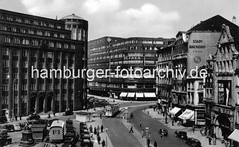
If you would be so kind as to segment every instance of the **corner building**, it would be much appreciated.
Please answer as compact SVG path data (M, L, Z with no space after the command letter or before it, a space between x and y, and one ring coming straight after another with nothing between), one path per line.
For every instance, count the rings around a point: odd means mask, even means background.
M27 115L34 112L46 112L50 111L55 112L59 112L64 111L68 108L72 110L77 110L82 108L83 91L84 79L80 77L78 78L61 78L58 72L56 78L37 78L37 72L32 72L32 68L41 71L41 69L45 69L49 71L51 69L61 69L63 72L63 66L67 69L84 69L84 53L85 55L84 46L85 42L82 40L71 39L72 31L64 29L66 25L64 21L51 19L3 10L0 10L0 78L0 109L1 114L10 117L14 115L20 116Z
M98 95L108 96L116 98L131 100L148 100L152 99L156 100L156 86L155 79L157 79L153 75L153 70L156 69L157 53L158 48L164 47L173 41L173 39L157 38L146 38L134 37L130 38L108 37L107 36L89 42L89 53L88 68L97 70L98 69L102 69L104 70L109 69L111 74L105 77L101 78L94 77L96 78L89 82L90 93ZM123 76L127 76L126 70L130 71L130 67L134 71L139 70L143 71L148 68L152 75L146 78L143 76L137 75L141 78L131 76L123 77ZM117 73L123 73L123 74L122 77L117 77L116 73L117 67L120 71Z

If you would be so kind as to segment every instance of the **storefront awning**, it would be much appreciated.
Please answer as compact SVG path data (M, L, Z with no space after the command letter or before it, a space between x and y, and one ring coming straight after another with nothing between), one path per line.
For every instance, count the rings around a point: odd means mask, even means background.
M139 98L143 98L144 97L143 93L136 93L136 97Z
M144 93L144 96L147 98L155 98L156 96L156 94L154 93Z
M237 129L235 129L229 136L228 138L237 142L239 142L239 136L238 138L239 134L239 130Z
M169 113L174 115L180 111L181 109L182 108L174 107Z
M135 96L135 93L128 93L127 97L130 97L131 98Z
M126 97L127 95L127 93L123 92L121 92L120 97Z
M190 110L191 109L186 109L178 118L185 120L192 119L190 118L194 117L194 111Z

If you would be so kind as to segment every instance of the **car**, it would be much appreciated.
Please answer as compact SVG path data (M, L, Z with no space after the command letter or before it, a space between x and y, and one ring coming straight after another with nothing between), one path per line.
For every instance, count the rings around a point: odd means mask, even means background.
M64 116L67 116L75 114L74 113L74 112L70 110L66 110L68 111L65 111Z
M3 124L7 122L7 117L5 116L1 116L0 119L0 124Z
M40 119L40 115L36 114L33 114L29 115L30 116L26 119L29 120L39 120Z
M2 127L4 128L9 132L14 132L15 130L14 129L14 125L12 124L6 124Z
M176 131L175 133L176 137L183 139L185 139L185 141L188 137L187 136L187 132L183 131L179 131L179 132Z
M191 147L201 147L201 142L197 139L193 138L189 138L186 140L186 144L187 144Z
M20 124L13 124L15 132L16 131L21 131L22 130L20 126Z
M81 143L81 147L93 147L93 144L90 139L83 139Z

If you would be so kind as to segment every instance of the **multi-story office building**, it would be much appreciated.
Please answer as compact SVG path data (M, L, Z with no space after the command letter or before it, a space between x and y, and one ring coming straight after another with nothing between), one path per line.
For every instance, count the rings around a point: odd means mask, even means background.
M71 39L76 40L83 41L83 47L82 54L83 58L82 61L83 69L86 69L87 71L88 47L88 21L74 14L70 15L69 15L62 18L61 20L65 21L65 29L67 30L71 30ZM81 87L79 88L83 90L81 91L77 91L79 92L79 96L82 97L81 102L84 107L88 106L87 105L87 78L85 72L84 72L82 76L84 77L79 81L81 82L83 87Z
M172 82L173 78L172 76L172 72L167 72L167 69L173 69L172 66L173 66L172 61L172 54L173 44L163 48L159 48L157 52L158 54L158 60L156 65L160 71L161 68L163 71L157 74L161 74L156 76L156 93L158 97L160 106L162 106L162 110L165 114L169 110L167 110L170 106L171 102L171 98Z
M90 93L94 94L103 95L110 95L114 97L125 99L137 100L150 99L156 99L155 89L156 91L155 82L155 76L153 75L153 71L156 67L157 55L156 51L160 48L166 46L173 41L173 39L155 38L126 38L108 37L104 37L89 42L89 52L88 69L109 69L111 74L103 78L99 78L95 77L93 81L89 82ZM140 71L146 71L146 68L150 76L141 76ZM128 73L127 77L127 71L131 71L129 70L136 71L131 77ZM117 74L117 70L119 70L119 77Z
M55 112L64 111L68 108L74 110L82 109L81 96L79 92L83 91L83 80L81 76L75 78L69 77L71 78L62 77L64 69L84 69L84 41L74 39L70 39L72 35L71 31L65 29L65 22L61 20L50 19L36 16L13 12L4 10L0 10L0 73L0 108L2 115L6 112L11 116L16 115L20 116L34 112L42 112L53 111ZM62 76L59 71L56 71L54 75L50 77L50 73L51 69L62 70ZM36 69L38 69L41 77L37 77L38 73ZM47 71L44 75L42 71Z

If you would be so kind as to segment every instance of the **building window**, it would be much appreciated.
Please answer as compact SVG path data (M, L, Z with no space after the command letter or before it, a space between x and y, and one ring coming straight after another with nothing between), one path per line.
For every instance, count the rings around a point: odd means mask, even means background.
M4 39L5 43L11 43L11 38L9 37L5 37L5 41Z
M5 55L9 55L9 48L2 48L2 54Z
M54 47L54 42L49 42L49 47Z
M66 37L62 34L60 34L60 38L64 39Z
M42 35L43 34L42 31L37 31L37 35Z
M19 38L14 38L14 43L18 44L22 43L21 42Z
M69 45L68 44L64 44L64 48L68 49L69 47Z
M227 80L220 80L222 81L218 81L218 104L227 105L225 106L230 106L231 104L232 99L231 96L231 81Z
M72 44L71 47L71 49L75 49L75 45Z

